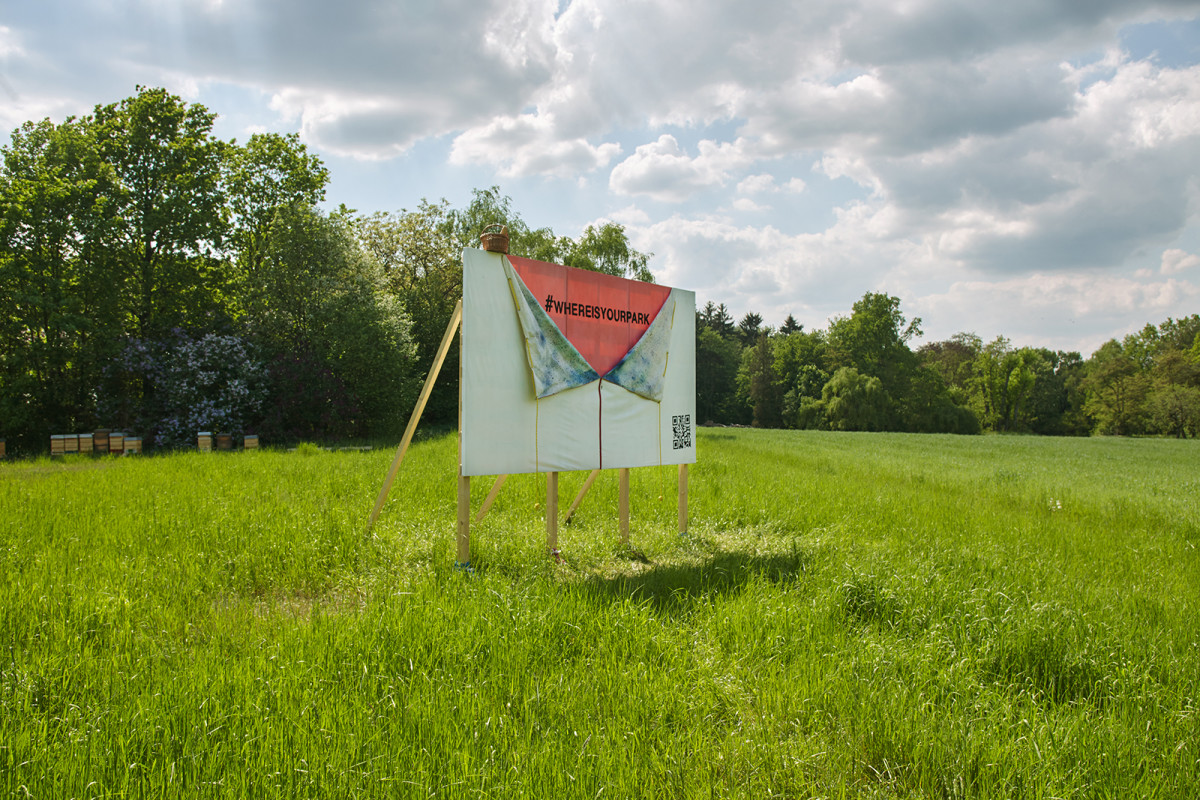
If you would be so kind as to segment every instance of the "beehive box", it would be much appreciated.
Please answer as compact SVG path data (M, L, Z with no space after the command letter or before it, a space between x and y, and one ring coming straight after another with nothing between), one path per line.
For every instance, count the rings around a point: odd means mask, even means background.
M124 452L124 442L125 434L122 432L111 432L109 435L109 453L120 454Z
M79 445L78 436L75 434L68 434L63 436L64 448L64 452L68 454L79 452Z
M109 439L110 429L98 429L93 434L93 440L94 452L99 453L109 453Z
M0 458L4 458L6 455L6 442L4 438L0 438Z
M243 438L243 446L245 450L258 449L259 441L258 435L252 434L246 434Z
M197 433L197 442L198 450L202 452L210 452L212 449L212 432L202 431Z
M229 433L218 433L216 436L216 448L220 451L228 451L232 449L232 435Z
M78 451L81 453L93 453L93 433L78 434Z
M65 436L61 435L51 435L51 456L60 456L64 454L65 450Z
M142 441L140 437L125 437L123 441L124 449L124 454L140 454Z

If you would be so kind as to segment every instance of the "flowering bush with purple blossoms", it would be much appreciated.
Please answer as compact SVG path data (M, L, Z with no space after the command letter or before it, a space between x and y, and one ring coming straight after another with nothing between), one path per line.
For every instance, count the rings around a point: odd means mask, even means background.
M268 390L265 366L245 340L236 336L211 333L194 338L177 329L171 338L162 341L128 340L121 353L107 371L109 383L120 387L109 399L101 402L102 411L117 424L143 433L161 447L179 447L193 444L199 430L240 432L255 424L259 418Z

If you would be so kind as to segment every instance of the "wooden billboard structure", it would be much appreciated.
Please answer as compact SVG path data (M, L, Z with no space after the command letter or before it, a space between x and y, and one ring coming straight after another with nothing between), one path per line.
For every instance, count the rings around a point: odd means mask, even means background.
M378 518L455 336L460 337L457 563L466 566L470 560L470 478L497 476L474 521L484 518L511 473L545 472L547 549L558 555L559 471L589 470L587 478L566 512L568 523L603 469L618 470L618 526L623 543L629 540L629 470L635 466L678 466L678 524L681 534L687 531L687 468L697 458L692 426L695 415L695 297L689 292L467 247L463 252L463 296L454 311L370 517L368 528Z

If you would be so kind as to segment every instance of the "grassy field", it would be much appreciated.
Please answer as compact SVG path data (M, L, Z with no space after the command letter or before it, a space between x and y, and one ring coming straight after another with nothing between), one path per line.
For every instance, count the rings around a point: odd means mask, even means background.
M454 439L443 436L414 446L374 532L364 526L392 453L259 452L0 464L0 791L3 797L658 797L1194 798L1200 786L1200 442L702 430L692 480L690 535L675 532L674 469L633 471L633 550L618 546L615 476L605 473L571 526L560 529L561 565L545 556L544 478L515 475L473 537L474 574L454 571ZM572 473L560 480L564 508L586 476ZM472 490L476 509L490 486L479 479Z

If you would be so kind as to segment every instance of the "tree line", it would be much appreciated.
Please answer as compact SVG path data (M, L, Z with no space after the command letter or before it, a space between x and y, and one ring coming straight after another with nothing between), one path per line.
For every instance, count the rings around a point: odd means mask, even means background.
M465 209L423 199L416 209L362 214L348 208L322 211L329 170L292 134L254 134L243 144L213 136L214 113L158 88L139 87L135 95L62 122L27 122L0 151L0 433L14 452L44 452L50 434L119 427L163 448L188 445L199 430L257 433L267 442L393 437L401 430L461 292L461 253L489 223L507 224L511 253L651 282L649 255L633 249L619 224L590 225L577 239L527 225L498 187L476 190ZM1076 435L1095 433L1197 436L1200 426L1200 317L1170 320L1105 345L1089 358L965 334L912 349L921 320L907 321L896 297L870 292L824 330L806 331L790 316L775 330L751 312L736 325L724 305L708 302L697 313L697 416L701 422L769 427L973 433L984 430ZM426 412L426 423L452 425L457 415L457 352L453 348Z
M805 331L790 314L777 329L764 326L761 315L749 312L736 325L724 304L707 303L697 313L697 416L701 421L762 427L860 431L940 432L969 434L984 431L1066 435L1133 435L1200 436L1200 314L1149 325L1121 340L1111 339L1086 360L1079 353L1013 346L1004 336L987 343L971 332L912 348L912 340L921 335L920 319L907 320L898 297L868 292L853 307L852 314L833 319L825 330Z
M496 187L476 191L466 209L423 200L416 210L363 214L344 207L322 212L329 171L294 135L254 134L243 144L213 136L214 113L158 88L138 87L135 95L57 124L49 120L24 123L0 151L0 435L16 453L45 451L51 433L82 432L104 427L140 434L149 445L172 447L194 443L197 430L257 433L267 442L395 436L402 427L461 292L460 252L491 222L508 222L514 253L649 280L648 257L630 247L621 225L590 226L577 240L527 226ZM457 352L452 352L426 415L429 422L451 424L456 417Z

